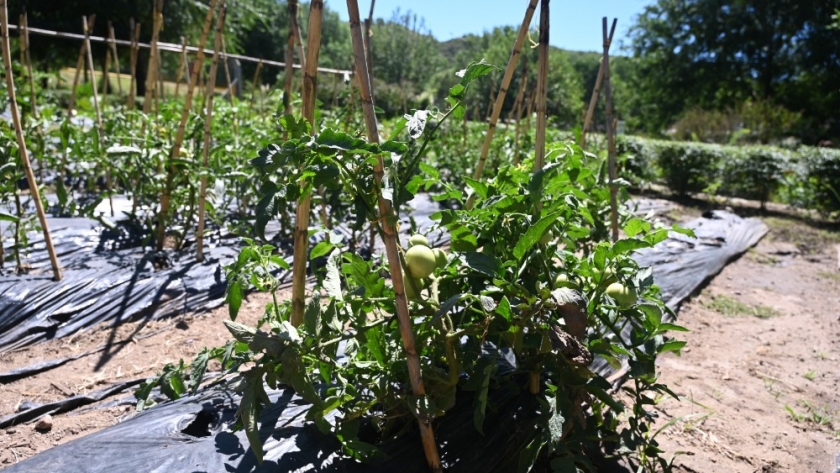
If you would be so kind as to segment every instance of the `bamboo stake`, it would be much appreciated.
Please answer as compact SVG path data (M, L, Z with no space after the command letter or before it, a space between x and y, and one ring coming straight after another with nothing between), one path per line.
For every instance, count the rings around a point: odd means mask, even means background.
M286 64L284 72L284 94L283 98L284 110L285 115L291 114L291 95L293 75L294 70L292 67L296 39L295 24L292 20L290 27L286 50L284 59ZM288 0L287 5L290 18L297 18L298 3L297 0Z
M157 69L155 73L157 91L154 96L155 104L155 112L159 113L159 101L165 98L164 79L162 67L162 62L160 49L156 48L155 52L156 56L155 62ZM163 18L161 15L161 28L163 23Z
M22 30L20 36L21 47L24 58L24 63L26 67L29 85L30 101L33 117L38 120L39 115L36 100L33 69L32 68L29 44L28 17L25 11L21 16L22 20L21 21Z
M103 87L102 92L103 96L107 95L108 93L110 78L111 53L111 51L107 47L105 53L105 64L103 70Z
M171 199L171 194L174 178L175 170L172 163L178 157L185 133L186 124L192 104L192 100L199 72L202 68L204 57L204 50L216 6L216 0L211 0L202 31L199 48L188 88L184 106L171 153L171 161L166 180L165 188L160 200L160 211L158 218L156 235L157 239L156 244L157 250L162 250L164 245L165 232ZM224 7L225 0L221 0L220 7Z
M210 79L206 85L206 96L204 138L202 150L203 154L203 169L209 168L209 155L213 109L213 103L217 69L219 58L219 53L222 43L226 9L224 5L222 5L217 19L214 46L214 52L210 70ZM196 233L196 257L199 262L204 262L204 238L207 180L207 174L203 173L201 178L200 193L199 195L198 226Z
M519 154L519 141L521 129L522 112L524 107L525 91L527 89L529 77L528 74L528 60L523 61L522 83L516 98L513 117L515 121L514 150L514 164L518 165L520 161Z
M580 146L582 149L586 143L586 134L590 126L594 114L594 110L599 96L600 88L602 84L604 73L604 60L602 56L599 66L598 74L591 98L581 133ZM616 23L614 20L609 36L609 42L611 44L615 29Z
M181 43L182 47L181 54L177 71L176 79L175 98L179 98L179 91L184 70L187 66L187 54L186 50L187 46L186 37L182 35L181 39Z
M546 112L547 98L547 89L549 49L549 0L540 0L540 18L538 48L538 55L539 61L537 83L536 108L537 112L535 146L536 144L534 167L535 172L540 170L544 167L545 161L545 137L547 122Z
M156 63L158 56L156 53L157 49L157 43L162 21L162 11L163 0L156 0L153 12L153 30L148 67L146 81L146 85L143 112L147 114L150 112L154 93L156 86L156 74L158 69Z
M369 15L364 24L365 28L364 41L366 56L367 69L369 77L369 81L371 89L371 96L374 96L373 81L373 73L372 50L372 22L375 4L375 0L372 0L369 12Z
M93 94L93 99L98 131L98 138L100 150L104 152L104 128L100 110L94 66L90 42L86 39L85 45L88 68L90 74ZM106 190L109 199L110 213L112 217L115 215L114 210L110 169L106 168L105 174L106 180ZM90 31L87 21L87 16L82 16L83 28L87 35Z
M299 326L303 321L303 316L305 308L305 281L308 256L308 230L310 218L311 192L299 200L296 215L296 225L294 237L293 281L292 292L292 310L291 323L295 326ZM321 35L321 22L323 14L323 2L319 0L313 0L310 4L308 39L309 55L305 61L303 88L303 116L309 122L314 134L316 129L315 116L317 77L317 66L319 58Z
M302 39L302 33L299 22L298 16L301 10L297 9L297 15L290 17L290 22L293 33L294 32L298 49L299 61L301 70L306 70L306 61L308 57L306 54L305 48ZM322 69L318 69L319 73ZM299 3L296 0L295 3Z
M609 50L611 42L612 32L608 35L607 28L607 17L602 17L602 24L603 44L604 50L603 57L604 83L606 103L606 131L608 146L608 166L610 194L612 241L614 242L618 240L618 219L616 177L616 151L614 130L610 76L610 69ZM617 19L614 19L612 25L612 31L615 30Z
M139 48L138 46L141 26L139 22L135 24L135 20L131 17L130 22L131 45L130 48L130 72L131 76L130 81L128 105L129 110L133 110L135 106L136 88L136 70Z
M479 160L473 174L473 179L477 180L481 180L482 174L494 135L508 89L510 85L521 51L522 46L539 0L530 0L512 50L493 108L488 127L480 154ZM468 201L467 205L467 209L472 209L477 194L473 194Z
M261 60L257 65L252 82L252 89L251 98L249 106L249 117L253 108L256 95L257 97L258 87L259 73L261 72L262 66Z
M109 20L108 24L109 32L109 39L112 55L114 59L117 77L118 91L119 97L123 97L123 90L122 90L120 73L121 71L117 48L115 39L115 35L113 26Z
M398 247L396 230L391 222L394 212L389 201L380 194L378 201L379 211L383 229L383 239L395 294L396 311L407 360L408 371L413 393L417 397L426 396L419 359L416 349L405 289L403 275ZM365 62L365 52L357 0L347 0L354 53L358 76L360 80L361 97L366 127L370 142L379 144L379 135L367 66ZM430 419L422 419L418 417L419 430L428 466L434 473L443 472ZM374 175L378 186L380 186L384 175L384 164L380 154L374 168Z
M19 111L17 106L12 69L11 53L9 43L9 28L7 6L7 0L0 0L0 28L2 28L2 50L4 62L5 77L9 98L9 105L21 159L40 223L53 272L54 280L58 281L62 279L62 274L52 241L39 189L30 162L22 127Z
M224 63L224 70L226 78L227 84L228 94L230 103L233 104L234 96L233 88L229 69L227 52L224 37L223 35L221 44ZM215 78L210 79L215 83ZM236 123L234 120L234 126L236 129ZM235 129L235 134L237 134L236 131Z

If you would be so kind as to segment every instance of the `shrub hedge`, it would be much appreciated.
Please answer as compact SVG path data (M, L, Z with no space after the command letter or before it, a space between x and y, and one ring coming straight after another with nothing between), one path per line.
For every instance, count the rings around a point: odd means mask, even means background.
M836 149L802 146L792 149L768 146L734 146L648 139L630 136L619 136L617 149L624 177L634 183L657 181L664 183L673 191L682 195L704 191L722 195L755 199L763 203L774 200L827 213L840 211L840 150Z

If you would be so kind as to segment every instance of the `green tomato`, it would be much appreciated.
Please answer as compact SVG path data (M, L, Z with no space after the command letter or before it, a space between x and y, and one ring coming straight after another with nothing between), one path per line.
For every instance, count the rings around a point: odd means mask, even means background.
M601 287L614 283L619 282L617 277L611 268L607 267L601 274L601 278L600 283ZM594 272L597 273L597 270Z
M554 239L554 235L553 231L549 229L549 230L545 232L539 241L540 245L545 245L552 241Z
M429 243L427 238L423 235L419 234L415 234L410 237L409 242L409 247L422 246L429 247Z
M405 294L408 300L417 300L421 298L420 292L427 286L427 280L423 279L419 279L413 278L405 274L403 274Z
M605 293L614 299L619 306L623 308L628 308L634 305L638 299L635 289L630 288L620 283L616 282L609 285L607 288Z
M441 269L445 267L447 263L447 257L446 253L442 250L438 248L432 250L435 254L436 262L436 267Z
M420 279L427 277L433 273L436 266L436 255L428 246L412 246L405 254L407 270L410 276Z
M555 277L553 285L554 289L563 287L570 288L574 288L575 286L569 278L567 274L561 273Z

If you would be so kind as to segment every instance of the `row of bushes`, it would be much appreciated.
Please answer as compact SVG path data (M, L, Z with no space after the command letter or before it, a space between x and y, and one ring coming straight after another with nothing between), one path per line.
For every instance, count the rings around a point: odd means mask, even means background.
M617 151L623 165L624 175L635 183L661 181L675 192L684 195L703 191L722 195L760 200L763 205L772 200L827 213L840 211L840 150L803 146L792 149L767 146L733 146L687 142L653 140L621 135L617 142Z

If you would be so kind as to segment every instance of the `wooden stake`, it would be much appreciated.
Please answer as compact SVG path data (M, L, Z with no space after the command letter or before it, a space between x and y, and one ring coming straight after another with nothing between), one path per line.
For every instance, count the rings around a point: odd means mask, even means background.
M105 61L105 65L103 69L103 84L102 95L104 96L108 94L110 79L110 74L111 56L111 52L109 48L106 48Z
M603 56L599 64L599 69L592 95L581 132L580 147L583 148L586 143L586 135L591 123L594 114L594 110L598 100L600 88L603 80L604 72L604 60ZM616 23L614 20L609 36L609 43L611 43L615 29Z
M209 164L209 155L213 109L213 103L215 88L216 76L220 50L222 45L222 33L224 26L226 7L222 5L217 19L214 46L214 52L210 70L210 78L207 82L205 95L206 95L205 117L204 138L202 150L203 156L203 168L208 170ZM198 225L196 233L196 257L199 262L204 262L204 257L203 251L204 247L205 212L206 204L207 176L204 172L201 178L200 192L199 196Z
M141 24L136 22L131 17L130 22L131 48L130 46L130 72L131 76L130 81L128 105L128 110L133 110L135 106L136 88L136 68L139 48L138 46L140 34Z
M234 94L228 62L228 58L224 38L222 35L222 42L221 44L224 63L224 70L226 78L228 93L229 100L231 104L233 104ZM236 128L236 121L234 121L234 128ZM215 83L215 78L210 79ZM234 131L236 135L237 134L235 129Z
M21 24L22 30L20 36L21 47L29 83L30 101L33 117L37 119L39 116L36 100L33 69L32 68L29 44L28 19L26 12L21 15ZM40 169L42 166L38 165Z
M380 192L378 202L379 212L383 230L383 239L395 294L396 311L407 362L409 378L414 396L421 397L426 396L422 375L419 356L416 350L411 320L408 307L397 240L397 232L390 220L395 216L389 200L385 199ZM357 74L360 80L361 98L369 141L378 144L380 140L371 92L370 79L365 61L365 52L357 0L347 0L350 24ZM435 473L443 472L430 419L417 418L421 439L428 466ZM378 186L380 186L384 175L384 163L380 154L374 168L374 175Z
M284 114L291 114L291 95L293 75L294 49L296 42L296 21L298 9L298 4L297 0L289 0L287 4L290 20L290 27L286 50L284 59L286 64L284 72L284 94L283 98L284 110ZM300 62L304 63L304 58L300 57Z
M176 75L176 79L175 98L179 98L179 91L184 70L187 68L187 46L186 37L182 35L181 40L181 44L182 46L179 64Z
M297 15L290 17L290 21L291 27L295 35L298 48L299 62L302 70L306 70L306 61L308 57L306 54L303 42L302 41L302 33L298 19L299 9L297 9Z
M52 241L38 186L31 165L29 158L15 95L15 89L12 71L11 53L9 43L9 28L7 6L7 0L0 0L0 28L2 28L2 52L4 61L5 77L9 100L9 105L21 159L43 233L46 246L53 271L54 280L58 281L62 279L62 274Z
M606 131L608 146L608 169L609 177L610 197L612 240L614 242L618 240L618 220L617 197L617 188L615 184L616 176L616 152L614 130L610 76L610 68L609 51L611 42L612 32L608 35L607 26L607 17L603 17L602 22L603 44L604 50L603 57L604 83L606 103ZM613 19L612 31L615 30L617 19Z
M366 57L367 69L369 77L369 81L371 88L371 96L374 96L373 81L372 43L372 23L375 4L375 0L372 0L369 12L369 15L364 24L365 27L364 42Z
M538 48L538 52L539 64L537 82L536 109L537 113L536 126L534 171L536 172L542 169L545 163L545 137L547 121L546 113L547 97L547 92L549 48L549 0L540 0L540 18Z
M123 91L121 85L121 79L120 74L121 70L120 65L116 43L114 29L112 25L109 20L108 24L109 32L109 40L112 56L114 60L117 77L118 91L119 97L123 97Z
M294 237L293 281L292 292L292 310L291 323L297 327L303 322L303 316L305 308L305 282L308 257L308 229L310 220L311 192L299 200L296 215L296 225ZM308 39L309 55L305 61L303 88L303 116L309 122L314 134L317 129L315 121L317 74L321 37L321 24L323 13L323 0L312 0L310 4Z
M156 246L157 250L162 250L164 245L166 222L168 218L172 190L175 174L174 162L178 157L185 133L186 123L191 109L193 96L199 72L202 68L204 57L204 49L211 25L217 1L211 0L203 28L196 60L190 79L184 106L171 153L170 165L167 174L165 188L160 200L160 212L158 216L156 238L157 236ZM224 0L220 0L220 8L224 6Z
M104 128L102 120L98 97L94 66L90 43L87 37L91 31L88 27L87 16L82 16L83 28L86 33L85 47L89 73L90 73L93 95L93 99L98 131L98 138L100 149L104 153ZM110 169L106 167L105 175L106 179L106 190L109 199L110 213L112 217L115 215L113 201Z
M514 164L518 165L520 161L519 154L519 140L521 129L522 112L523 110L525 98L525 90L527 89L529 77L528 76L528 62L526 59L523 63L522 81L515 103L513 114L513 118L515 122L514 151Z
M152 101L155 94L156 82L156 75L158 70L157 63L157 43L162 22L162 11L163 0L156 0L153 12L153 30L146 81L146 86L143 110L147 115L151 110Z
M258 86L259 74L262 68L263 63L260 61L255 69L255 70L252 82L252 91L251 98L249 106L249 114L250 116L258 91Z
M509 88L516 67L523 43L528 31L537 4L539 0L530 0L512 50L493 108L488 127L480 154L479 160L473 174L473 179L477 180L481 180L483 171L485 164L495 132L497 124L506 97L508 86ZM475 200L476 194L473 194L468 201L467 205L467 209L473 208Z

